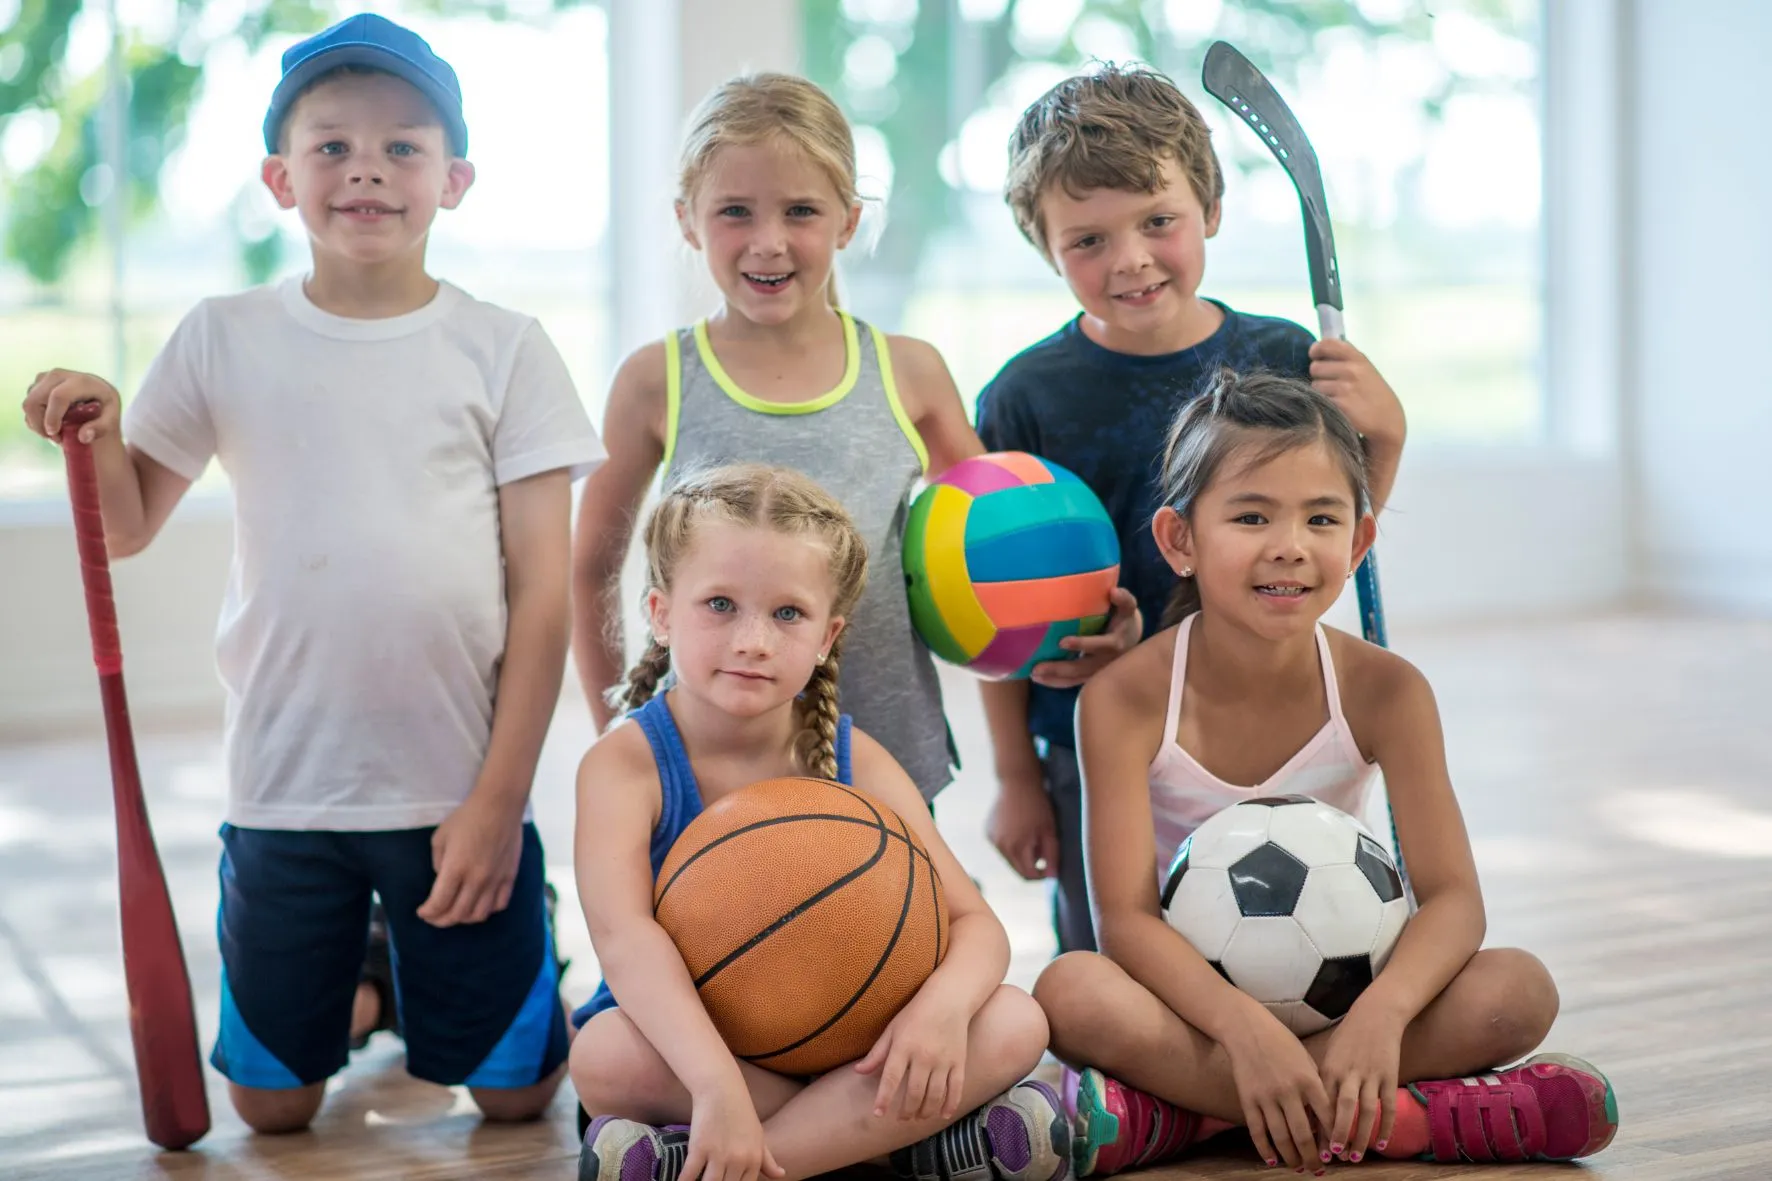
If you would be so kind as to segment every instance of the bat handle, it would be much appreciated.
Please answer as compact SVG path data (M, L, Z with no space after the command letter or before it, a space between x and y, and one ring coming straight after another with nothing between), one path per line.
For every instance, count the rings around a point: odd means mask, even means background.
M79 441L78 429L95 419L101 410L98 402L76 402L66 412L60 432L60 441L67 470L75 533L88 612L94 663L101 676L122 672L120 640L110 574L95 460L90 446Z
M1318 303L1317 308L1319 327L1319 335L1321 339L1344 339L1346 335L1342 309L1327 303Z

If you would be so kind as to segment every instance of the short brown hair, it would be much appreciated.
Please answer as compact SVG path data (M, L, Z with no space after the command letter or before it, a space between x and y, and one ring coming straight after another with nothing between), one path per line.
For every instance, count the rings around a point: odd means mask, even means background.
M1204 207L1209 213L1224 195L1223 175L1201 112L1166 75L1144 66L1105 63L1097 70L1061 81L1025 110L1010 140L1005 197L1024 236L1050 260L1040 208L1040 197L1056 182L1075 198L1098 189L1153 193L1160 189L1163 164L1175 159Z

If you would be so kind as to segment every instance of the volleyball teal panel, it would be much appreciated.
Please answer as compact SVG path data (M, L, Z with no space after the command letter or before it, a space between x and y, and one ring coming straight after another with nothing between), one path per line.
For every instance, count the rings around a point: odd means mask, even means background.
M1080 477L1068 469L1050 460L1041 458L1041 462L1052 476L1055 482L1081 482Z
M1017 678L1023 678L1029 676L1034 665L1048 661L1074 659L1076 655L1060 647L1060 641L1069 636L1098 634L1104 629L1107 617L1099 615L1076 620L1061 621L1050 625L1038 649L1013 676Z
M1116 565L1119 561L1118 541L1110 521L1070 519L1045 522L1031 522L1026 529L967 544L967 570L975 584L1003 581L1026 581L1084 573Z
M1111 520L1092 491L1079 481L1065 481L996 491L978 498L971 506L966 525L966 544L969 551L976 545L1000 536L1019 532L1044 523L1063 520L1100 521L1111 526Z

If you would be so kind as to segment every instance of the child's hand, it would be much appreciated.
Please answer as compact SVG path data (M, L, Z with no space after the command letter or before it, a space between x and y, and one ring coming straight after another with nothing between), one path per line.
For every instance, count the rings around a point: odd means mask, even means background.
M120 417L120 395L110 383L94 375L59 369L39 373L28 390L23 405L25 419L30 430L53 441L59 441L62 422L68 408L77 402L94 401L100 404L99 416L80 430L79 440L89 444L116 431Z
M1330 339L1317 341L1310 349L1310 374L1314 388L1336 402L1356 429L1376 447L1390 451L1401 450L1406 430L1405 415L1398 397L1369 359L1347 340Z
M1018 873L1028 881L1056 877L1059 870L1060 849L1053 806L1045 787L1038 763L1034 763L1030 775L1001 778L997 796L987 816L986 836Z
M749 1094L742 1085L734 1089L714 1091L707 1095L693 1097L688 1148L679 1181L753 1181L760 1176L781 1177L785 1172L775 1161L765 1141L763 1129Z
M1349 1161L1360 1161L1370 1145L1386 1143L1393 1129L1403 1023L1388 1015L1356 1005L1331 1034L1320 1074L1334 1106L1334 1120L1328 1127L1331 1153Z
M1280 1158L1289 1168L1321 1171L1324 1146L1318 1143L1311 1122L1324 1129L1331 1127L1331 1107L1318 1068L1301 1041L1266 1011L1258 1011L1240 1038L1226 1044L1247 1128L1257 1151L1268 1164Z
M1060 641L1060 647L1079 654L1075 659L1039 663L1030 671L1033 682L1051 688L1067 688L1081 685L1107 665L1140 643L1143 632L1143 619L1134 596L1123 587L1115 587L1110 596L1110 615L1103 633L1092 636L1069 636Z
M472 794L438 826L432 838L433 863L437 876L431 892L417 912L419 918L438 927L480 922L508 906L522 851L522 813Z
M962 1094L969 1013L917 996L898 1013L869 1052L853 1069L862 1074L880 1073L874 1109L875 1117L884 1117L895 1099L899 1099L896 1116L901 1120L926 1119L938 1114L947 1122L957 1117Z

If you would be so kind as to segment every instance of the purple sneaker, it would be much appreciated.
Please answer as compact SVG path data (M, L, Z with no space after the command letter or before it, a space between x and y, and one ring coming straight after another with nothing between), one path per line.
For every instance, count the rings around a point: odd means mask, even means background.
M1057 1092L1045 1082L1024 1081L946 1128L909 1147L893 1152L890 1159L894 1173L905 1181L1065 1181L1070 1172L1070 1123Z
M579 1160L578 1181L676 1181L686 1160L689 1131L686 1125L670 1125L660 1128L612 1116L599 1116L591 1122L585 1134Z

